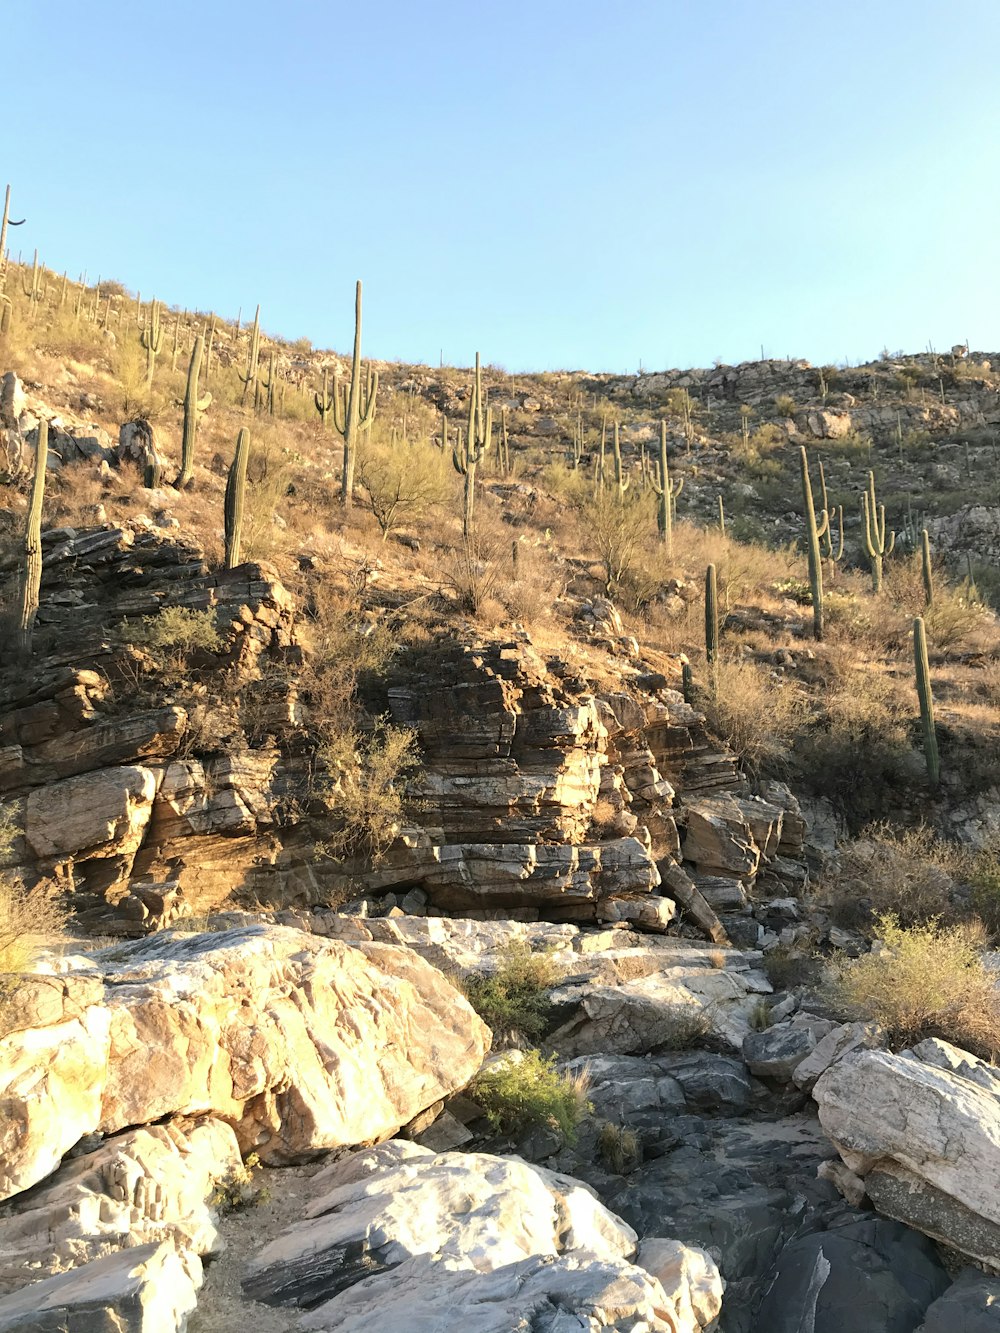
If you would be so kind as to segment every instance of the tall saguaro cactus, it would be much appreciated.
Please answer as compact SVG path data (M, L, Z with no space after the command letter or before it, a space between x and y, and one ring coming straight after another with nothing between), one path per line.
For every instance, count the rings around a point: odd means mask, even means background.
M802 447L800 451L801 478L806 526L808 564L813 610L813 635L817 641L822 640L824 632L823 579L820 540L829 532L829 513L824 509L818 519L814 505L806 448Z
M183 403L182 461L180 473L175 483L176 489L183 489L189 484L193 474L193 455L199 417L211 405L212 393L206 392L200 399L198 395L198 383L205 339L199 334L194 340L188 372L185 397Z
M877 505L876 498L874 472L869 470L867 490L862 493L862 511L864 526L865 548L870 560L872 573L873 592L877 594L881 591L883 571L883 560L892 553L895 543L895 532L890 533L888 543L886 539L886 522L884 505Z
M475 481L476 468L490 447L492 432L492 407L483 404L480 356L477 351L475 361L475 374L470 400L468 426L464 439L460 432L457 444L453 447L452 456L453 465L458 473L464 477L463 516L463 536L467 541L472 533L474 519Z
M0 226L0 272L4 269L6 262L7 231L9 226L19 226L24 224L25 219L15 221L10 218L10 203L11 187L9 182L6 186L3 214Z
M933 603L933 575L928 530L924 527L921 532L921 560L922 580L924 589L925 607L930 608Z
M361 353L362 319L362 284L359 279L356 284L355 317L355 328L350 385L342 388L339 398L335 390L334 424L343 441L342 487L341 503L346 509L352 506L357 450L361 431L369 428L374 419L378 386L378 372L370 366L363 383Z
M717 577L716 566L710 563L706 568L705 591L705 633L706 659L710 669L714 690L717 679L717 670L719 635Z
M17 632L17 653L22 662L30 658L34 623L38 610L42 570L41 528L48 446L48 422L43 419L39 422L35 459L35 469L23 544L23 566L21 572L21 588L20 611Z
M250 335L248 349L246 374L239 377L244 386L241 398L241 406L245 404L248 391L253 385L256 397L258 382L260 343L260 308L259 303L256 308L255 318Z
M620 423L616 420L613 425L613 452L615 483L619 502L623 502L625 493L630 485L630 479L624 475L620 443Z
M146 387L148 391L152 384L155 366L155 359L160 350L162 343L162 334L160 318L160 304L155 298L148 308L146 324L140 330L140 343L146 351Z
M250 443L249 429L242 427L238 433L234 457L228 472L224 504L225 538L225 567L230 570L240 564L242 527Z
M926 762L929 780L932 787L937 787L940 779L940 765L934 717L933 698L931 689L925 625L922 617L916 617L913 623L913 639L916 686L919 700Z
M676 500L683 488L684 482L683 477L676 483L672 482L670 477L667 450L667 423L663 419L660 424L660 440L657 472L658 480L651 480L652 489L658 498L657 523L660 541L666 545L668 557L673 555L673 519Z

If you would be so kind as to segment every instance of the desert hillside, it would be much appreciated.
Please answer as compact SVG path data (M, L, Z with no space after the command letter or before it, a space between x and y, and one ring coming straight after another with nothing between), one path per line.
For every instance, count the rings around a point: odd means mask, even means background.
M986 1330L999 1303L1000 957L1000 353L957 345L836 366L790 359L686 369L522 374L471 348L468 367L401 365L368 356L385 338L376 290L344 292L343 339L335 351L271 335L260 307L234 321L44 267L8 259L0 297L0 1123L0 1332L359 1329L596 1330L745 1333Z

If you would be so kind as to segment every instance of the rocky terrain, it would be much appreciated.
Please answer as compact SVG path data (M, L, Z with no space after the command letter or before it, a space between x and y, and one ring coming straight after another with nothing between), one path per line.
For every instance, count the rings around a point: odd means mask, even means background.
M441 445L470 405L466 372L379 364L379 414L352 511L338 505L341 442L325 418L326 380L351 360L266 338L268 385L243 406L239 382L248 332L212 320L214 371L190 484L175 485L184 363L208 323L177 311L173 343L144 387L133 363L142 313L126 295L66 285L35 301L7 265L13 322L0 338L4 608L11 621L0 664L0 1071L0 1333L340 1330L658 1330L662 1333L979 1333L1000 1326L1000 1078L993 1063L927 1027L896 1031L836 1005L823 970L880 956L879 903L907 918L909 886L892 883L871 818L926 830L967 857L988 853L1000 825L997 775L1000 517L997 358L965 349L832 369L792 360L625 377L485 375L486 393L510 457L484 466L469 532ZM818 454L849 553L827 555L828 638L814 640L795 459ZM475 996L519 959L544 960L544 1016L534 1034L489 1027ZM551 1110L523 1121L490 1113L489 1078L527 1079L536 1048L577 1104L572 1127ZM27 655L15 634L40 424L49 435L38 596ZM928 621L942 773L937 785L924 767L908 627L921 612ZM238 424L255 436L242 559L222 559L224 482ZM898 537L883 591L871 593L857 507L871 467ZM985 910L980 879L955 864L937 874L925 919ZM673 551L658 541L653 499L660 421L681 493ZM406 475L434 475L422 502L396 477L403 517L385 524L385 490L373 470L408 449ZM701 589L706 562L722 574L721 661L708 660ZM934 544L934 600L925 606L914 551L925 528Z

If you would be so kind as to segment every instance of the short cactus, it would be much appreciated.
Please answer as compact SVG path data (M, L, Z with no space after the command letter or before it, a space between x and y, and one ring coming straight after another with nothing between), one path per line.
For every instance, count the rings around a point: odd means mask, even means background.
M38 609L42 569L41 526L48 448L48 422L43 419L39 422L35 455L35 469L23 543L23 566L21 572L21 587L20 610L17 632L17 653L22 662L31 657L33 629Z
M314 401L316 409L320 416L322 427L326 429L332 418L334 399L328 389L329 369L324 366L323 373L322 392L314 392Z
M199 335L195 338L189 365L185 397L183 403L182 461L180 474L174 484L177 489L183 489L190 483L193 473L193 455L199 417L212 403L212 393L207 393L198 398L198 383L204 344L204 337Z
M230 570L240 564L242 527L250 443L250 433L246 427L239 429L234 457L228 472L224 504L225 536L225 567Z

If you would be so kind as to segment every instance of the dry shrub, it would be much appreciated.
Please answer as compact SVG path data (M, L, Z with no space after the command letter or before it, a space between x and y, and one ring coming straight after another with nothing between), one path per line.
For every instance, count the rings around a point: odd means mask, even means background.
M899 686L883 673L866 668L849 670L823 694L824 710L798 738L795 753L796 765L803 781L817 794L829 799L853 832L882 817L900 801L907 784L920 778L923 765L909 743L908 729L913 711L911 701L901 698Z
M244 511L242 535L242 559L247 562L273 559L286 543L283 533L288 524L282 512L296 473L295 462L287 447L282 445L275 430L266 427L252 433L247 472L247 500Z
M966 583L956 587L949 584L940 570L934 570L933 604L926 608L919 553L908 560L893 562L889 567L885 588L909 623L915 615L924 617L930 649L945 653L974 646L979 635L994 619L977 594Z
M53 898L43 889L25 890L12 875L0 872L0 974L19 974L29 971L38 952L59 937L65 924L65 914ZM0 828L0 839L6 838L8 826L4 823Z
M416 734L409 729L396 727L382 721L371 736L362 736L352 729L344 729L327 735L317 749L317 756L326 773L326 794L338 827L325 835L318 850L337 860L363 856L376 866L397 834L404 812L406 777L418 764Z
M892 914L880 917L876 929L882 946L863 956L843 963L830 983L831 999L844 1013L879 1023L895 1047L908 1046L927 1037L939 1037L990 1061L1000 1053L1000 996L995 977L983 963L984 932L979 924L964 923L947 926L931 921L904 928Z
M753 776L784 771L787 766L788 753L793 741L806 719L806 701L799 687L787 678L773 676L769 670L747 661L723 661L717 664L717 685L714 696L704 704L711 729L726 741L745 770Z
M642 1162L643 1154L641 1139L635 1130L617 1125L606 1120L602 1125L597 1140L597 1149L601 1160L608 1170L619 1175L627 1174L637 1168Z
M952 915L958 854L956 849L940 841L927 826L895 831L883 823L864 829L859 840L841 849L836 864L824 882L823 895L835 920L847 927L865 929L889 913L905 928Z

